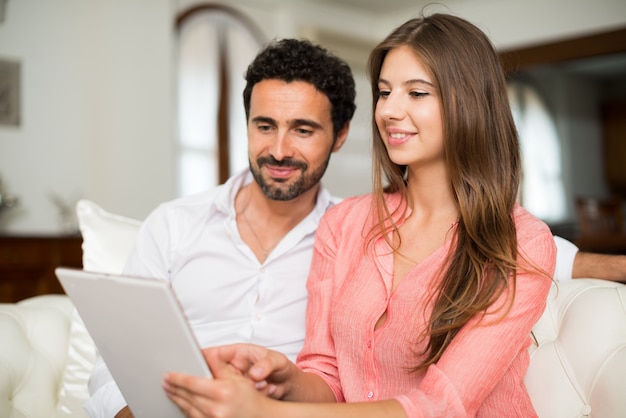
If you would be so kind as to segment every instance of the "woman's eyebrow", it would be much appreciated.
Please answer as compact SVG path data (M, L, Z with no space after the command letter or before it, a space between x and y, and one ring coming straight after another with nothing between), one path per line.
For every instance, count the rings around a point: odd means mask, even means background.
M433 83L425 79L420 78L416 78L414 79L410 79L403 82L402 85L409 86L415 84L425 84L429 86L434 87ZM388 85L392 84L390 82L382 78L378 78L378 82L382 84Z

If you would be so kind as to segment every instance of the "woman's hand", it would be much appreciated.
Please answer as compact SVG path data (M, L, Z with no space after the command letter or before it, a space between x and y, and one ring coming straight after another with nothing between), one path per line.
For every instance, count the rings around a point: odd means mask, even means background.
M284 355L261 346L249 344L235 344L208 348L202 351L214 377L218 379L234 375L238 375L248 378L261 393L276 399L281 399L288 394L291 381L299 373L299 369Z
M176 373L171 373L165 376L164 387L168 397L179 407L186 417L194 418L207 417L231 418L240 417L260 417L267 416L270 412L266 409L271 406L266 404L269 399L258 392L251 381L237 373L230 371L229 376L215 379L204 378Z
M266 396L279 399L287 394L291 381L300 370L282 354L259 346L247 344L235 344L226 346L214 347L203 350L203 354L213 374L213 378L205 378L177 373L170 373L165 376L163 387L169 397L183 412L186 416L195 418L206 417L269 417L272 403Z

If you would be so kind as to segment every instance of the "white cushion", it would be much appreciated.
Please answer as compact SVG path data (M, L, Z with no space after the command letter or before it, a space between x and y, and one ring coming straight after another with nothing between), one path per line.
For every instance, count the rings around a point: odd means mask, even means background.
M91 201L83 199L76 204L76 212L80 231L83 238L83 268L86 270L119 274L123 269L126 260L132 249L141 221L110 213Z

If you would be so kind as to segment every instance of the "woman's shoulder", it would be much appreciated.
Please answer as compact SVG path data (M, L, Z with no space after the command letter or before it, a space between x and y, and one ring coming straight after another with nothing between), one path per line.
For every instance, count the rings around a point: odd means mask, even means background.
M529 212L520 205L516 205L513 214L517 232L518 240L520 242L535 241L538 239L545 240L553 242L553 238L552 233L549 227L546 223Z
M372 207L373 195L370 193L349 197L344 199L335 205L327 211L327 215L331 217L336 216L345 216L348 214L356 215L360 213L368 213Z
M351 230L361 230L364 225L369 222L367 218L371 216L373 204L373 197L370 193L346 198L326 211L320 223L320 229L324 230L328 229L333 234L344 233ZM358 228L354 227L358 224Z

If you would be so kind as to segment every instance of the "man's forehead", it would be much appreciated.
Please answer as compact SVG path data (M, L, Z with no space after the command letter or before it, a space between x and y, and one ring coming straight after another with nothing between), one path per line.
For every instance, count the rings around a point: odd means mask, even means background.
M250 120L261 117L276 121L283 121L311 120L321 124L329 122L331 117L331 106L328 97L316 89L314 85L301 81L287 82L273 79L260 82L253 87L250 104Z
M255 84L252 89L252 97L263 95L273 95L281 96L285 99L294 100L319 100L324 99L328 100L328 97L317 89L314 84L301 80L287 81L276 79L265 79Z

